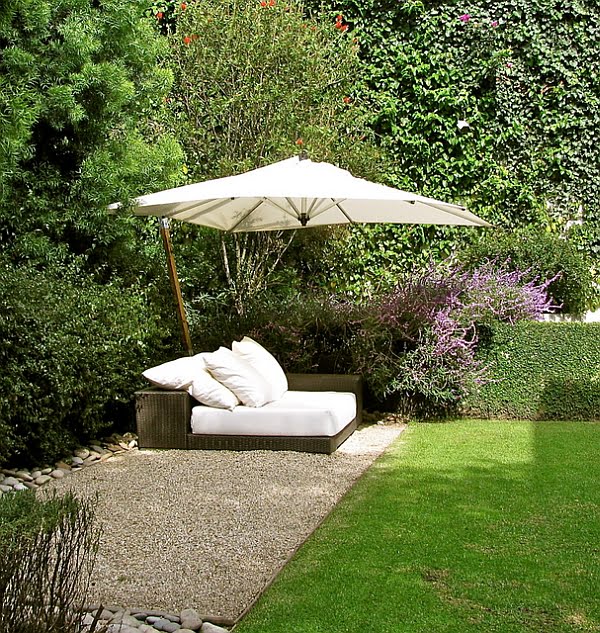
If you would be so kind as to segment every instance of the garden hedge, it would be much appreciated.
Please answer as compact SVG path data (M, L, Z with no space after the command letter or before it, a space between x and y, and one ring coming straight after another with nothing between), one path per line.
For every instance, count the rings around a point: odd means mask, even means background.
M478 393L471 396L464 404L464 411L470 415L488 418L509 418L571 420L600 420L600 323L568 323L522 322L515 325L500 324L493 327L487 340L479 352L481 360L490 365L493 382L482 387Z

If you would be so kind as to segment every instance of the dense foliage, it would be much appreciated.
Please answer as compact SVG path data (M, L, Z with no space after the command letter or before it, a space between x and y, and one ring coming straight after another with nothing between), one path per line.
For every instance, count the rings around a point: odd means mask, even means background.
M176 141L152 126L150 115L158 108L171 85L171 74L156 63L166 44L142 16L142 5L134 2L67 0L61 3L16 1L5 6L0 14L0 240L2 249L0 299L2 374L0 381L0 459L27 453L30 459L50 459L77 439L97 431L115 419L114 403L130 396L133 376L142 369L144 350L160 348L161 337L156 334L164 302L154 300L152 313L147 310L148 298L161 296L163 265L154 229L123 214L108 215L106 205L144 190L175 184L181 175L182 155Z
M176 182L176 171L181 168L182 156L175 142L148 124L146 115L161 102L171 83L171 74L155 63L165 45L145 20L141 20L141 5L134 2L124 4L111 0L99 4L90 0L67 0L58 4L45 1L33 3L23 1L11 2L0 14L0 76L0 106L4 114L0 122L0 167L2 174L0 194L0 238L3 249L17 263L28 261L45 266L50 261L61 261L78 254L90 270L104 278L114 272L131 274L134 256L132 223L123 216L109 217L105 206L118 199L127 199L134 193ZM130 239L128 258L113 248Z
M492 328L477 357L490 367L491 381L465 400L465 409L472 415L493 418L551 419L566 420L600 420L600 323L530 323L524 322L512 327L497 325Z
M600 270L600 151L596 139L600 121L600 83L597 58L600 47L600 18L594 1L567 0L560 3L532 0L490 2L477 0L462 5L453 0L431 3L415 1L336 0L329 3L307 0L316 11L325 7L331 14L342 13L352 35L357 37L366 71L369 95L378 104L374 126L380 142L392 159L383 177L391 184L437 197L466 203L472 211L500 227L537 226L565 235L590 257L596 279ZM394 227L381 236L387 256L410 249L418 253L431 247L433 256L450 251L463 234L437 228L428 234L432 241L412 244L405 227ZM379 251L370 249L370 229L360 231L365 254L357 275L378 261ZM437 242L441 235L446 243Z
M551 280L548 286L548 292L560 312L581 316L589 306L593 296L593 282L588 260L575 246L572 242L554 234L531 228L518 231L483 230L472 244L456 253L457 259L469 267L477 267L485 260L500 262L511 269L525 271L526 280Z
M61 280L29 267L17 270L5 265L2 269L3 286L0 295L0 363L3 369L0 381L0 460L11 458L21 464L37 465L60 458L79 441L100 436L111 425L128 427L132 416L131 396L141 371L161 355L161 343L176 323L167 323L164 330L143 296L109 285L100 286L80 275L67 275Z

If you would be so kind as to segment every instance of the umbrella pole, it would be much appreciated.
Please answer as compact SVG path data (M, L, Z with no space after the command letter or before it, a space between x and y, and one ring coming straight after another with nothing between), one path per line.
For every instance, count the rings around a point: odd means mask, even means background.
M194 354L184 305L174 259L169 229L169 223L167 218L160 218L160 231L166 255L167 265L171 286L175 300L178 319L180 325L183 343L186 350L190 357Z

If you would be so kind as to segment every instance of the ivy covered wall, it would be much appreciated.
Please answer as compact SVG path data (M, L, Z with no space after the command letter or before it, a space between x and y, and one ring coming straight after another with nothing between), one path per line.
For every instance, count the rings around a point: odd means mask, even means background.
M374 102L373 124L381 144L391 156L384 177L390 184L467 204L472 211L502 228L538 225L551 232L563 233L595 259L597 276L600 253L600 148L596 142L600 125L600 16L596 2L585 0L439 1L341 0L325 3L307 0L312 10L327 9L333 18L340 13L350 26L346 36L356 38L368 75L369 95L354 95Z

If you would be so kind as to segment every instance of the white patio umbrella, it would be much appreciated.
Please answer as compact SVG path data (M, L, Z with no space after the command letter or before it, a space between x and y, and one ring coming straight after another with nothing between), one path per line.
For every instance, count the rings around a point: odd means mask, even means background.
M192 184L136 198L134 212L138 215L154 215L198 224L229 232L268 231L353 223L393 223L489 226L489 224L460 206L446 203L354 177L347 171L330 164L316 162L300 157L295 157L238 175Z
M161 231L166 252L170 278L176 300L183 337L188 353L193 353L186 317L171 249L167 219L175 219L214 228L228 232L250 232L308 228L328 225L358 223L395 223L445 225L490 226L487 222L471 213L464 207L439 201L354 177L347 171L327 163L313 162L303 156L297 156L238 175L202 182L162 191L137 198L132 209L136 215L162 217ZM119 207L118 203L108 207L113 210Z

